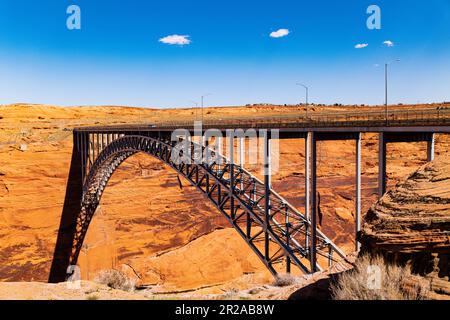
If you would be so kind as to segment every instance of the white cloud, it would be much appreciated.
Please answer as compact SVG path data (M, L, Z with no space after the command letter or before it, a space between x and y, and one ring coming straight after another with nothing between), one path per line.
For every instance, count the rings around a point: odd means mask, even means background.
M394 43L392 41L388 40L387 40L383 42L384 45L388 47L393 47L394 45Z
M359 44L355 45L355 48L358 49L366 48L368 45L367 43L361 43L363 44Z
M280 29L276 31L270 33L270 37L275 38L279 38L287 36L290 32L288 29Z
M187 45L191 43L191 40L190 40L188 35L181 35L173 34L175 35L170 35L159 39L158 41L166 44L175 45Z

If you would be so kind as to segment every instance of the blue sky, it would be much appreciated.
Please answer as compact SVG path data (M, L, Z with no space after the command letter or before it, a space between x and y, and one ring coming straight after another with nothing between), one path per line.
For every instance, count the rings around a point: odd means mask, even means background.
M203 94L212 93L206 99L205 105L238 105L261 102L287 104L304 101L304 90L294 84L300 82L310 85L310 101L318 103L349 103L380 104L384 102L383 63L400 58L390 69L390 103L442 102L450 100L450 0L404 0L368 1L362 0L332 1L280 0L276 1L236 0L219 1L189 0L150 1L138 0L119 1L109 0L44 0L38 1L0 0L0 103L26 102L65 105L129 105L155 107L188 107ZM381 30L369 30L366 25L368 6L373 4L381 7ZM68 30L66 25L68 5L78 5L81 10L81 30ZM189 45L166 44L158 40L171 35L188 36ZM288 35L276 39L269 35L280 29L290 30ZM393 47L382 44L386 40L393 41ZM368 44L366 48L356 49L356 44Z

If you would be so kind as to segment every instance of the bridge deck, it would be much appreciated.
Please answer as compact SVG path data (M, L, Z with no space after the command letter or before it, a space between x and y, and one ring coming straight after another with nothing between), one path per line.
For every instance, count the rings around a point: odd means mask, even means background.
M238 128L247 129L251 128L260 129L278 129L282 132L307 132L311 131L322 132L441 132L446 133L450 132L450 109L444 108L437 108L433 109L405 110L392 110L387 113L383 111L363 112L323 113L312 113L307 119L305 115L282 115L274 117L264 117L242 118L234 117L202 121L202 126L204 130L212 128L221 130ZM96 133L112 131L116 132L157 131L172 131L177 128L194 129L194 125L193 121L178 121L120 125L83 127L74 129L78 131Z

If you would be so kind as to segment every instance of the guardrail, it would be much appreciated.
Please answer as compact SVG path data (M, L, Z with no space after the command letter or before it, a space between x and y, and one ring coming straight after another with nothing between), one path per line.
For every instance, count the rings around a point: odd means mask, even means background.
M378 110L374 111L356 112L352 111L346 112L326 113L320 112L310 113L307 118L305 114L292 114L272 116L259 116L253 117L245 116L240 118L234 117L227 117L211 120L204 120L202 124L203 128L232 128L241 127L264 128L303 128L326 127L369 127L410 126L439 126L450 125L450 108L442 107L431 109L405 110L392 110L387 112ZM193 127L194 119L187 121L157 121L150 124L137 124L87 127L79 128L79 130L86 131L93 129L105 128L112 130L116 129L135 128L135 130L153 128L161 129L168 128L189 128Z
M241 126L263 127L267 128L274 127L280 128L299 127L321 127L346 126L350 127L357 126L396 126L419 125L443 125L450 124L450 109L423 109L421 110L397 110L385 112L386 111L351 112L329 113L313 113L309 115L285 115L266 117L262 116L250 118L224 118L216 120L208 120L203 122L203 127L232 127ZM184 121L167 122L155 123L156 126L169 127L188 127L192 126L192 122Z

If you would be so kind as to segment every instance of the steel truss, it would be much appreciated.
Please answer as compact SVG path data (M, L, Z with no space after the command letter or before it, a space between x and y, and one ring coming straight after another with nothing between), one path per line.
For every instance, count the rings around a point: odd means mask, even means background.
M242 167L217 154L216 158L221 160L210 164L203 158L204 152L200 155L195 153L190 154L191 163L173 161L172 152L175 144L164 137L153 137L136 134L127 135L76 133L80 149L85 151L82 155L83 191L81 211L77 219L77 225L69 264L75 265L90 223L98 206L109 179L122 162L140 151L156 158L168 165L185 178L208 198L223 215L244 240L272 274L276 275L281 269L274 266L284 263L288 273L292 263L304 273L310 273L315 270L322 270L325 265L331 266L335 262L346 257L344 253L320 231L316 228L316 243L311 242L311 222L272 189L268 190L265 184ZM318 258L314 269L311 263L311 253L314 249ZM199 146L191 142L191 148L195 150Z

